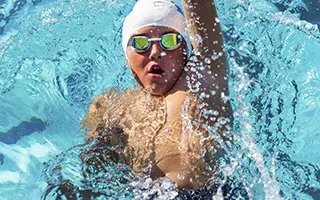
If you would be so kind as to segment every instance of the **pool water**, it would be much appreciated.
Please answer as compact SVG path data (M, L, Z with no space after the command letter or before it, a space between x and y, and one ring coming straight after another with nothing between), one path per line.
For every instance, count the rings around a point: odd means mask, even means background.
M173 199L178 195L174 184L167 179L152 181L147 177L133 178L131 168L109 162L107 172L99 173L83 182L79 154L95 144L80 145L84 142L84 130L80 129L80 123L86 113L89 103L94 97L111 88L125 89L136 86L129 69L126 65L121 46L121 26L125 16L129 13L135 0L41 0L2 0L0 4L0 144L0 199L57 199L55 185L70 179L79 188L94 188L98 198L147 199L157 194L157 199ZM226 177L230 177L241 184L246 194L242 199L320 199L320 69L320 35L318 27L320 23L320 0L305 1L297 0L240 0L234 1L216 0L218 11L223 29L230 68L230 96L235 115L235 124L234 131L235 145L228 149L228 157L222 170ZM222 199L221 190L213 198ZM120 180L115 185L111 180ZM55 168L59 164L61 168Z

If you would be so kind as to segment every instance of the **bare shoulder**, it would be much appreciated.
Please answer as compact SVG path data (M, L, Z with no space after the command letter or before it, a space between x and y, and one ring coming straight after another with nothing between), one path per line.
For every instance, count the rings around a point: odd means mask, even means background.
M94 98L89 106L88 111L84 119L81 124L82 128L84 127L88 128L88 131L86 131L86 137L89 138L97 138L98 136L97 130L98 126L104 124L105 122L104 117L105 119L105 114L108 112L112 112L112 111L115 107L119 107L121 106L125 107L125 104L129 104L128 99L131 99L139 93L140 92L136 89L128 89L122 92L120 91L115 89L111 89ZM126 99L126 102L121 100Z

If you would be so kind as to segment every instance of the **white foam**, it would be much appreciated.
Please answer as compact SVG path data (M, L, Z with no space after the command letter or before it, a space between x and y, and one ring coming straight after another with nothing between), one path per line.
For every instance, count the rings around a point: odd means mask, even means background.
M0 171L0 183L14 183L16 184L20 182L20 174L19 172L5 171Z

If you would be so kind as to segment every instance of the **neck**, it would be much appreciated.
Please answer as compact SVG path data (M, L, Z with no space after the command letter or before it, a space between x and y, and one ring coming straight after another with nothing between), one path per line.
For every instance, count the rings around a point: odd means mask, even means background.
M183 70L179 78L175 84L174 84L172 88L170 88L168 92L163 96L166 97L167 97L179 91L187 91L186 78L187 75L185 71Z

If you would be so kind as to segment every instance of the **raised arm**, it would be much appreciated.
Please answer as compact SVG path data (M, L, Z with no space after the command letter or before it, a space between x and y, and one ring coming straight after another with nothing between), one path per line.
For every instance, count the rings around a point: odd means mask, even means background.
M222 33L216 9L213 0L182 0L184 12L185 15L193 49L193 54L187 66L188 73L187 78L187 84L190 90L196 93L198 93L203 102L207 103L206 109L220 112L219 113L219 117L224 117L229 118L232 122L232 113L230 103L228 99L228 67L223 49L223 42Z

